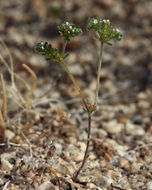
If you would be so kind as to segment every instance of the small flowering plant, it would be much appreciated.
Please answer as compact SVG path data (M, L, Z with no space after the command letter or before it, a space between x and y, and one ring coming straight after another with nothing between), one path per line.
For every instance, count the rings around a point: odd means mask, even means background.
M98 98L99 85L101 72L102 58L103 48L105 43L106 44L110 45L112 44L108 41L115 40L119 41L122 39L122 35L119 29L114 28L108 19L107 20L96 17L97 18L89 18L86 25L86 29L89 31L92 30L96 33L95 34L94 38L98 41L100 42L100 53L98 67L97 72L97 76L96 89L95 94L94 103L92 104L86 99L83 93L77 83L74 77L68 68L67 63L66 65L65 60L68 55L69 54L65 52L67 43L71 40L72 37L75 37L81 34L82 34L82 29L78 26L74 24L67 22L65 22L59 26L58 25L59 33L64 42L63 48L61 52L56 48L53 48L51 44L49 44L46 42L42 42L38 43L36 47L36 51L47 57L47 59L52 60L54 60L61 64L61 65L67 73L73 83L74 86L79 93L81 98L84 105L84 111L87 113L88 117L88 132L86 148L81 166L80 167L74 175L73 177L73 181L77 181L77 178L85 163L88 156L88 150L90 142L91 126L91 120L92 116L97 108Z
M60 55L57 48L53 48L51 44L48 44L48 42L42 42L38 43L36 47L36 51L47 57L48 60L51 60L60 61Z
M59 32L61 37L65 39L66 41L70 41L70 38L73 37L78 36L76 35L82 34L82 29L78 26L74 24L72 24L68 22L64 22L64 23L59 26L58 25Z
M102 43L106 43L112 39L114 39L120 41L122 39L122 35L119 29L113 28L111 23L109 19L105 20L107 19L95 18L89 18L86 26L87 30L93 30L97 33L98 37L96 39L102 42Z

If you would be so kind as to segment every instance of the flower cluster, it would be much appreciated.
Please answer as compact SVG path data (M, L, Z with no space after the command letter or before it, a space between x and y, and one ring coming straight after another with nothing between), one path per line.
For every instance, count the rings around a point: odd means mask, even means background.
M68 22L65 22L59 26L58 27L61 38L62 36L66 41L70 41L70 38L73 37L78 36L76 35L82 34L82 29L78 26L74 24L72 24Z
M43 55L47 56L47 59L50 60L60 60L60 55L57 48L53 48L51 44L47 44L49 43L47 42L40 41L42 42L38 43L35 49L35 50Z
M122 35L120 31L118 30L120 29L115 29L113 28L111 23L110 23L109 19L105 20L107 19L95 18L89 18L86 26L87 30L93 30L97 32L99 36L98 40L102 42L103 43L105 43L112 39L119 40L123 39L122 38Z

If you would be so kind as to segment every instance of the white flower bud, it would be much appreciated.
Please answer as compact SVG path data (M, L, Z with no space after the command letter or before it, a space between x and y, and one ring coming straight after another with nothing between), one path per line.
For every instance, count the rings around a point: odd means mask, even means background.
M98 22L98 20L96 19L94 19L94 24L97 24Z
M117 30L115 31L120 33L120 30L119 29L115 29Z

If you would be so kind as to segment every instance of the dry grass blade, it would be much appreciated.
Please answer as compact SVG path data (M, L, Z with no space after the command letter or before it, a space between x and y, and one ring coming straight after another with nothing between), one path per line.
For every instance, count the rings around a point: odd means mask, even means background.
M51 170L51 171L55 176L59 186L59 190L61 190L61 184L58 176L55 170Z
M37 77L35 73L30 67L25 64L22 64L22 65L31 75L33 79L33 84L31 88L31 95L33 93L36 88L37 84Z
M72 181L69 179L68 179L61 174L55 170L51 168L49 168L52 173L55 172L56 173L58 177L60 177L69 183L73 186L81 190L85 190L85 189L81 187L76 183Z
M24 83L27 89L30 89L30 87L26 81L17 74L12 72L4 58L0 55L0 59L1 61L5 66L8 70L10 74L10 75L14 75L15 77ZM15 83L14 84L15 86Z
M0 126L1 124L0 133L1 136L0 143L4 143L5 137L5 132L6 128L3 116L0 108Z
M7 114L7 100L6 91L6 87L3 77L2 72L0 75L2 87L3 97L3 118L5 121Z
M26 107L26 103L23 97L17 88L13 79L11 90L14 100L14 102L16 98L17 100L16 96L18 96L23 105L19 106L21 107ZM3 64L5 65L9 72L11 76L13 75L14 77L14 75L18 77L20 76L18 76L14 73L12 71L9 67L8 65L2 56L0 54L0 58ZM18 100L15 101L18 102ZM19 103L17 104L19 105Z
M12 86L14 86L15 85L14 80L14 68L12 56L7 46L4 41L0 38L0 42L4 47L7 52L9 57L11 70L12 72L11 71L11 76Z
M8 64L2 56L3 55L0 55L0 59L5 66L8 70L10 74L11 78L11 82L12 84L10 93L11 92L12 92L13 98L13 99L17 104L18 105L23 108L27 108L31 107L31 103L28 103L31 101L26 101L24 97L22 95L19 90L16 86L15 83L14 76L18 78L23 82L24 82L27 88L30 89L31 89L28 84L27 84L25 80L24 80L16 74L14 73L14 69L12 56L7 46L3 40L1 39L0 38L0 42L5 49L8 54L10 63L10 67Z

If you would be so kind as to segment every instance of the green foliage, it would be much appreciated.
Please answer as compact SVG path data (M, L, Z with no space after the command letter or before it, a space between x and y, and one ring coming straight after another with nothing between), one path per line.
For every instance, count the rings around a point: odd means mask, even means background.
M111 23L110 23L109 19L105 20L106 19L96 18L89 18L87 22L86 29L89 30L94 30L96 33L97 31L98 37L94 38L97 40L101 41L101 43L107 43L109 40L114 39L120 41L122 39L122 35L119 29L117 29L113 28Z
M60 55L57 48L52 48L52 45L50 44L47 43L49 42L45 42L41 41L41 42L37 44L35 50L43 55L47 57L47 60L53 60L60 61Z
M58 25L59 32L61 37L65 39L66 41L70 41L71 36L72 37L79 36L77 35L82 34L82 29L78 26L74 24L68 22L64 22L64 23L59 26Z

